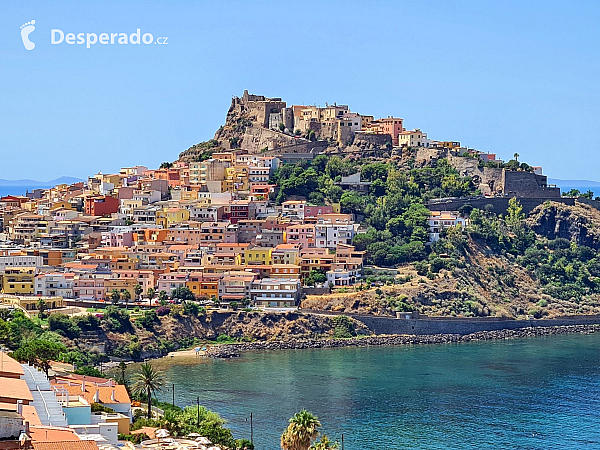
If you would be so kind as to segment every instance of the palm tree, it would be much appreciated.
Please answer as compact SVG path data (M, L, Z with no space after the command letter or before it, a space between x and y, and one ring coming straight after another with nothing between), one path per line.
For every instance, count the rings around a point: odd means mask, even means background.
M289 421L289 425L283 433L281 437L281 447L285 450L308 450L312 442L318 436L318 430L321 426L321 424L316 416L304 409L303 409L292 417Z
M339 449L339 444L336 440L335 442L330 440L327 435L322 435L319 441L314 443L310 448L309 450L335 450Z
M139 299L140 294L142 294L143 290L142 286L138 284L136 284L134 288L134 292L137 300L138 299Z
M147 294L149 301L149 305L153 304L152 303L152 299L154 298L155 294L155 289L151 287L151 288L148 289Z
M518 161L518 159L520 155L518 153L514 153L514 154L513 156L515 161Z
M124 300L126 309L127 309L129 300L131 299L131 293L127 290L123 290L121 294L122 299Z
M133 392L139 395L146 395L148 406L147 416L149 420L152 416L152 396L163 389L166 382L162 371L154 369L151 362L141 364L140 370L134 377L134 382L132 386Z
M117 305L120 299L120 294L118 290L117 289L113 289L111 292L110 296L111 300L114 305Z

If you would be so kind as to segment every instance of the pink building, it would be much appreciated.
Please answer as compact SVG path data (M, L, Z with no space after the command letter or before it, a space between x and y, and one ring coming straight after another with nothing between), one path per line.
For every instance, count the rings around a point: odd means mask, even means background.
M287 229L287 244L297 244L302 246L302 248L311 248L315 247L315 225L311 224L306 224L300 225L290 225Z
M390 134L392 138L393 145L398 147L398 138L399 134L403 131L403 119L390 116L386 118L381 118L376 121L372 122L371 126L376 128L378 134Z
M160 274L158 282L158 291L165 291L170 295L172 290L180 287L185 287L187 282L189 278L189 274L184 273L180 272L169 272Z
M102 247L131 247L133 242L133 231L110 231L108 232L102 232Z
M73 297L77 299L101 301L105 299L105 278L111 275L109 274L82 273L75 275L73 282Z

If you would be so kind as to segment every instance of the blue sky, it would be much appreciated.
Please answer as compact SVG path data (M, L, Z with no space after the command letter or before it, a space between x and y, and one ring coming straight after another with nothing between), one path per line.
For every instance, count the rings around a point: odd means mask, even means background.
M10 0L0 4L0 150L2 154L0 178L30 178L44 180L63 175L84 177L100 170L106 173L127 165L142 164L154 167L196 143L210 138L224 119L232 95L241 95L244 89L257 94L282 97L289 104L339 102L362 114L403 116L407 128L421 127L433 139L456 140L481 150L495 152L507 159L517 151L527 163L544 166L544 172L552 177L600 180L597 169L600 157L595 149L600 139L600 84L598 78L600 59L600 2L510 1L272 1L98 1L74 2ZM168 45L67 45L50 45L50 29L76 33L147 32L168 38ZM20 25L36 19L36 29L30 35L36 49L27 52L21 42Z

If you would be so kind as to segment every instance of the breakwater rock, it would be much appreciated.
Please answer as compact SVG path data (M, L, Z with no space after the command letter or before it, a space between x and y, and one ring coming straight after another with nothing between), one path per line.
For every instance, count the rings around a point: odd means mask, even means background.
M482 331L466 335L452 334L422 335L383 335L360 337L345 339L297 339L249 342L245 343L216 345L209 348L207 352L208 357L225 358L238 357L241 352L252 351L328 348L406 345L435 344L442 344L492 340L515 339L529 337L565 334L588 334L600 331L600 325L595 324L577 325L538 327L532 327L510 330L510 329L490 331Z

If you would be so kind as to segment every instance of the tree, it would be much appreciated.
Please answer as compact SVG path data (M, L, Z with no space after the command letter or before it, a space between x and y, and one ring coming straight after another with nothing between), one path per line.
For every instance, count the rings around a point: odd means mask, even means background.
M37 303L37 307L39 311L38 313L38 317L39 319L43 319L45 316L45 312L47 308L47 305L43 298L40 298Z
M312 269L309 274L306 278L305 281L305 285L309 286L313 286L316 284L321 284L326 282L327 281L327 277L325 272L321 270L313 269Z
M336 441L332 442L328 437L327 435L322 435L318 442L315 442L310 448L310 450L335 450L339 449L339 443Z
M134 291L136 299L139 299L140 295L142 294L143 290L142 286L138 284L136 284L134 288Z
M321 424L316 416L304 409L303 409L291 418L288 426L281 436L281 447L285 450L308 450L313 442L316 438Z
M151 288L148 289L147 294L147 295L150 300L154 298L155 294L155 289L151 287Z
M35 339L22 346L12 354L14 358L22 362L26 362L42 369L47 377L50 367L50 361L58 359L61 353L66 351L66 347L62 344L45 340Z
M173 167L173 163L169 162L163 162L162 164L161 162L159 169L168 169L172 167Z
M120 376L117 380L118 383L124 385L128 390L128 381L126 375L126 363L123 361L121 361L118 366L118 368L120 372Z
M519 160L517 159L521 156L519 154L515 152L513 156L514 160L517 161Z
M127 309L128 305L129 300L130 302L131 297L131 293L127 290L123 290L121 293L121 297L125 303L125 306Z
M114 305L117 305L121 297L121 295L117 289L113 289L111 292L110 296L111 300Z
M158 298L160 302L166 301L168 297L167 292L163 290L162 289L159 293Z
M183 286L181 286L177 288L172 290L171 294L171 298L173 299L186 300L195 300L195 296L191 290L187 287Z
M516 197L512 197L509 201L505 220L506 224L511 230L515 231L521 228L525 219L525 214L523 213L523 209Z
M166 383L163 372L154 368L150 362L141 364L139 372L135 374L132 388L134 393L146 397L148 408L147 415L148 419L152 418L152 396L163 389Z

